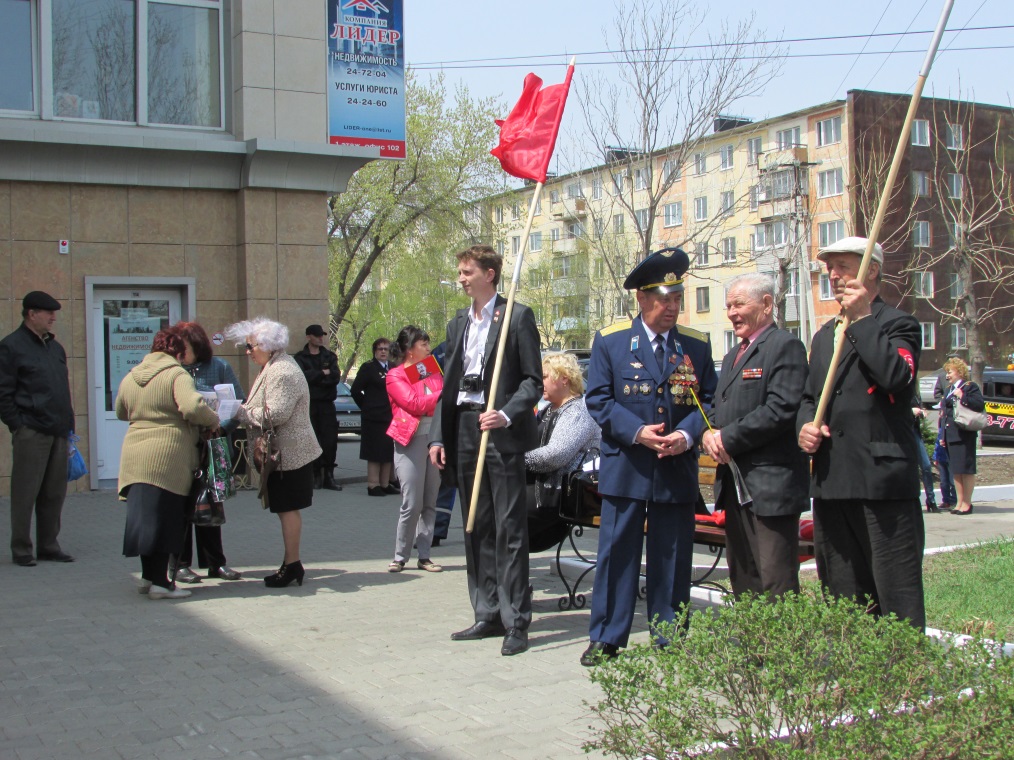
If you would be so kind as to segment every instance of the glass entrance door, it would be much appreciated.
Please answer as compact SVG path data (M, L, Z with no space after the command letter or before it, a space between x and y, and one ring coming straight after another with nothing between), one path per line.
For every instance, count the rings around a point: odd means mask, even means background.
M174 289L96 289L91 326L92 336L91 345L100 349L91 353L95 382L92 404L97 435L96 471L99 488L115 487L118 476L121 448L128 424L116 418L115 404L120 382L150 352L154 336L160 330L181 320L181 292Z

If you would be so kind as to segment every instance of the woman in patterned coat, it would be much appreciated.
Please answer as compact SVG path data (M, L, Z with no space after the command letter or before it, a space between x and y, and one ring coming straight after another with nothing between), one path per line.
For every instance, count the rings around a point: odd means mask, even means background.
M322 454L309 417L309 389L304 375L295 360L286 353L289 336L287 326L262 317L228 326L225 331L227 337L244 346L252 361L262 368L237 416L237 421L246 428L273 429L281 456L280 465L267 479L267 508L279 516L284 544L284 559L278 571L264 578L267 587L286 587L294 580L301 586L305 573L300 556L301 510L311 505L313 496L313 462Z

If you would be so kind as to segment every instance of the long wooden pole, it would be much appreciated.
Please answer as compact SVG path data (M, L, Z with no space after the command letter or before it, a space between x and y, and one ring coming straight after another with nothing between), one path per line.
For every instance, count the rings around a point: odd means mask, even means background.
M921 95L943 34L953 5L953 0L946 0L944 7L921 70L919 74L885 185L881 195L872 228L869 232L867 243L856 279L864 284L872 259L872 253L886 216L894 186L909 140L912 126ZM832 387L843 349L846 337L845 332L852 322L846 314L835 344L832 358L817 407L813 424L818 427L822 424L830 400Z
M486 412L494 411L501 371L515 299L520 277L523 259L528 247L529 235L533 224L533 220L544 183L539 182L535 187L528 213L528 217L522 236L522 244L515 262L513 275L497 343L497 349L489 393L486 402ZM481 436L466 525L466 532L471 533L474 527L476 508L479 496L490 432L489 430L483 430ZM516 487L523 487L523 484L515 484Z

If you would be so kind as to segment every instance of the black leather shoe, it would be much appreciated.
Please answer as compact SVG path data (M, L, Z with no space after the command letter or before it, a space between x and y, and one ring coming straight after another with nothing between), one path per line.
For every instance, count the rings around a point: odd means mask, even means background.
M194 584L201 583L201 578L192 571L189 567L184 566L179 568L178 569L175 578L176 583Z
M933 503L927 503L925 508L927 513L940 513L941 510Z
M502 656L513 656L525 652L528 648L528 635L526 630L515 628L508 629L504 638L501 650Z
M375 496L379 497L387 495L387 493L383 487L378 486L368 487L368 496Z
M431 543L431 547L439 547L441 544L442 539L439 537L434 537Z
M40 561L49 561L67 563L73 562L75 561L74 557L61 551L49 553L38 553L37 558Z
M396 495L401 493L400 488L392 484L390 484L382 489L385 493L391 495Z
M470 627L464 630L457 632L451 634L451 639L455 641L478 640L488 638L503 636L508 632L500 622L484 621L478 621Z
M14 556L13 559L14 564L24 567L33 567L37 565L35 558L30 555L24 555L22 556Z
M612 659L618 656L619 647L603 642L592 642L581 656L580 660L581 666L590 667L600 663L603 659Z
M243 576L237 571L233 570L227 566L225 565L216 568L210 568L208 572L208 578L219 578L224 580L233 581L238 580Z
M330 473L324 473L323 479L322 488L326 490L338 491L342 491L342 486L335 481L333 475Z

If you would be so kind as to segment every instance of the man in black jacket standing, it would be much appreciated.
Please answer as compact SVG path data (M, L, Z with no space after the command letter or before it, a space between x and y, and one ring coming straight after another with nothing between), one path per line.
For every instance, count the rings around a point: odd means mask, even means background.
M337 452L337 435L338 429L334 404L337 394L337 386L340 379L340 373L336 354L328 349L325 344L327 334L319 324L311 324L306 329L307 342L303 349L295 354L294 358L306 377L310 392L310 416L313 429L323 453L314 463L314 487L338 491L343 487L335 482L333 473Z
M13 454L11 481L11 546L14 564L27 567L36 566L31 533L33 511L36 519L36 548L39 561L73 562L73 557L63 552L58 541L68 476L68 435L74 430L74 414L71 401L66 353L50 331L62 304L45 292L32 291L23 298L23 324L0 342L0 418L11 430Z
M836 297L849 319L841 360L833 378L825 419L819 427L813 424L816 407L828 372L841 317L826 323L814 337L811 348L809 377L797 420L799 447L813 455L811 494L814 498L814 526L818 573L824 586L835 596L853 598L862 603L869 597L874 614L894 613L922 630L925 626L922 563L925 536L919 496L919 459L912 427L912 408L921 343L921 328L913 316L887 305L879 296L884 251L876 244L866 281L856 280L867 239L851 236L821 250L817 257L826 265Z

